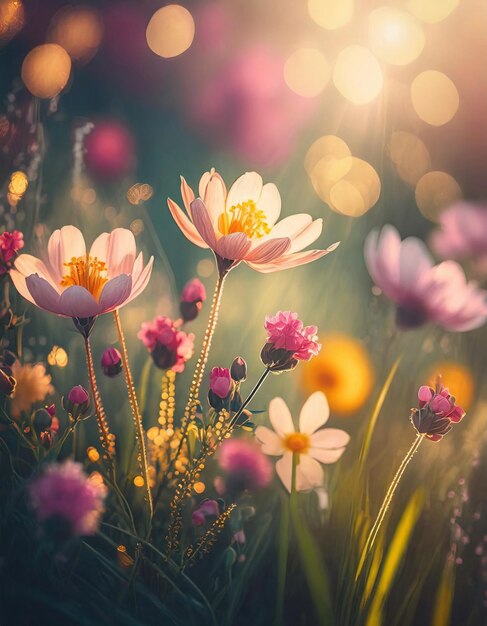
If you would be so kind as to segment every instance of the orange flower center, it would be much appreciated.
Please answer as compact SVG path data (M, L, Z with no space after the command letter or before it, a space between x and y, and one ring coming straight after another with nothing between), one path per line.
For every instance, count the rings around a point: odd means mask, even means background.
M63 276L60 284L62 287L79 286L83 287L89 291L98 302L105 283L109 280L106 276L107 270L105 262L99 261L97 257L91 257L87 255L80 257L72 257L71 261L64 264L68 269L68 273Z
M248 238L260 238L267 234L269 234L271 230L266 221L266 217L264 212L258 209L254 201L250 199L246 201L233 206L226 210L219 216L218 225L220 232L224 235L240 232L244 233Z
M306 453L310 446L310 438L308 434L302 433L292 433L284 437L283 443L284 447L290 451L294 453Z

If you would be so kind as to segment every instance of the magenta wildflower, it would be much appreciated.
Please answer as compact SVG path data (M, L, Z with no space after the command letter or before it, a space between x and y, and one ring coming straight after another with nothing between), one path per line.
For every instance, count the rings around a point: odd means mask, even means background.
M87 416L90 409L90 397L88 391L79 384L71 389L65 398L63 398L63 406L65 410L70 416L74 420Z
M202 303L206 300L206 291L202 282L199 279L195 278L187 282L182 292L180 303L180 311L184 322L192 321L197 317L202 307Z
M201 526L205 524L208 517L219 517L219 506L217 500L210 500L208 499L201 502L197 509L194 510L192 514L192 523L196 526Z
M233 492L260 489L264 488L272 481L273 471L272 465L268 458L262 453L259 446L253 442L242 439L229 439L223 442L219 454L219 464L221 469L226 473L225 482L226 490Z
M474 329L483 325L487 318L487 292L477 288L475 283L467 281L462 269L455 261L448 261L435 265L423 242L412 236L402 241L396 229L391 226L385 226L380 233L373 231L368 235L365 245L365 260L372 279L385 295L395 302L397 309L397 325L403 328L416 328L429 321L434 322L448 330L461 332Z
M106 376L110 377L114 377L118 375L122 370L123 366L121 353L114 347L107 347L103 353L101 360L101 366L103 371Z
M297 365L298 361L308 361L320 352L321 346L317 340L317 326L304 326L297 313L289 311L280 311L274 316L265 316L265 328L267 332L267 342L261 352L261 358L264 364L268 366L273 372L285 371L291 369Z
M194 350L194 334L191 333L187 334L183 331L179 330L175 323L169 318L164 316L157 316L153 321L143 323L137 336L144 344L150 352L156 366L162 369L171 369L177 373L182 372L187 361L193 356Z
M232 379L230 374L230 370L227 368L214 367L210 374L210 390L216 395L220 398L226 398L230 392L232 387Z
M62 523L67 532L71 535L92 535L97 531L101 516L104 510L103 503L106 493L106 487L98 482L91 479L84 473L82 465L71 460L67 460L62 463L49 465L42 475L38 476L30 483L29 492L32 504L36 512L38 519L42 522L54 521Z
M12 231L6 231L0 235L0 275L6 273L12 266L11 262L16 256L19 250L21 250L24 246L23 233L17 230Z
M436 386L436 390L428 386L421 386L418 393L419 408L412 409L411 414L411 421L418 433L423 434L431 440L437 442L452 429L452 424L460 422L466 414L464 410L459 406L455 404L455 398L449 393L448 389L443 386L439 376Z

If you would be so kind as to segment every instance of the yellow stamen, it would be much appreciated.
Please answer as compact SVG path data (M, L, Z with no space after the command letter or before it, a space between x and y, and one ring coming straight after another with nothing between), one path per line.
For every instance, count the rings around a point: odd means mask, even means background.
M60 283L62 287L68 287L76 285L86 288L93 296L98 301L104 286L108 279L106 276L107 270L105 262L99 261L97 257L91 257L87 255L79 257L72 257L70 261L64 264L68 269L68 273L64 275Z
M310 438L308 434L295 432L290 434L286 435L283 441L283 446L293 453L306 453L310 446Z
M260 238L267 234L269 234L271 230L266 221L266 216L264 212L258 209L254 201L250 199L246 201L233 206L220 215L218 222L218 227L221 233L226 235L238 232L242 232L250 238Z

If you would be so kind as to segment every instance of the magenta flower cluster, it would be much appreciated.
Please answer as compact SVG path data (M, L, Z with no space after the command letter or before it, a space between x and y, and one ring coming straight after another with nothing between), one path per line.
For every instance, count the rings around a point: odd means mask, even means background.
M194 350L194 333L188 334L178 328L174 321L167 317L163 316L157 316L153 321L143 323L137 335L149 351L153 358L156 365L162 369L171 369L178 374L183 371L186 362L193 356Z
M23 233L17 230L11 231L6 231L0 235L0 275L5 273L10 269L12 261L17 254L24 246Z
M307 361L319 353L321 346L317 340L317 326L304 326L303 322L299 319L297 313L289 311L280 311L274 316L266 316L265 321L265 327L268 337L267 342L273 345L274 349L281 349L292 353L292 357L297 360Z
M106 493L106 488L104 484L93 481L84 472L81 464L71 460L67 460L62 463L49 465L42 475L36 478L30 483L29 490L31 501L39 520L43 522L54 518L64 522L72 535L92 535L97 531L104 508L103 504Z
M446 434L451 430L453 423L457 423L461 421L465 415L465 411L460 406L455 404L455 398L450 394L448 389L443 386L440 379L435 389L428 386L421 386L418 392L419 409L412 409L411 416L411 420L418 433L424 434L431 440L437 442Z

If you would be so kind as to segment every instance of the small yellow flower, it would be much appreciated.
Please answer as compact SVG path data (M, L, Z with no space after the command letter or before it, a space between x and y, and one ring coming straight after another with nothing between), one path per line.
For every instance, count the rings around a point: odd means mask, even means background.
M319 390L324 392L327 397L331 410L336 414L344 416L354 413L360 409L369 397L373 386L375 377L373 367L368 353L361 342L351 336L344 334L334 333L321 336L320 341L323 347L319 355L303 365L303 381L306 391L310 393Z
M456 403L460 405L466 411L470 408L474 395L474 381L471 371L463 365L452 361L445 361L433 364L429 370L428 380L430 385L434 387L434 382L437 376L441 375L443 384L455 398Z
M34 403L44 401L46 396L53 393L54 389L51 383L51 376L47 374L44 365L38 363L33 365L29 364L22 365L17 359L12 366L12 375L16 379L17 383L14 395L11 401L11 410L14 417L19 417L22 411L29 411Z

